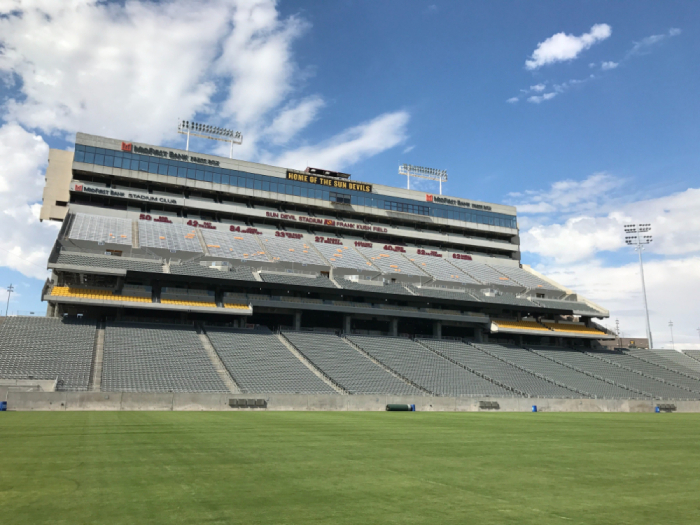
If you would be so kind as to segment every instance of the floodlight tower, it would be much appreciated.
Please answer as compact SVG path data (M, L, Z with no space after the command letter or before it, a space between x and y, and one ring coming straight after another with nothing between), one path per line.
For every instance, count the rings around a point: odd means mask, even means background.
M644 224L630 224L624 225L624 230L627 235L625 239L626 244L634 247L635 251L639 254L640 271L646 318L646 326L649 348L653 349L653 342L649 319L649 314L646 293L643 265L642 252L645 246L651 243L653 239L651 235L643 235L651 230L651 224L648 223Z
M670 320L668 325L670 329L671 335L671 337L672 349L675 350L675 345L673 335L673 322L671 321Z
M410 189L410 177L412 177L438 181L440 185L439 190L441 196L442 193L442 183L447 181L448 176L447 174L447 170L440 170L436 169L410 165L406 164L399 165L399 175L407 175L407 189Z
M242 144L243 137L241 132L209 125L187 121L179 121L178 126L178 133L187 134L186 151L189 151L189 143L190 135L208 139L230 143L230 158L232 158L234 144Z
M11 283L7 288L8 296L6 310L6 318L8 315L10 298L11 294L14 290L13 286Z

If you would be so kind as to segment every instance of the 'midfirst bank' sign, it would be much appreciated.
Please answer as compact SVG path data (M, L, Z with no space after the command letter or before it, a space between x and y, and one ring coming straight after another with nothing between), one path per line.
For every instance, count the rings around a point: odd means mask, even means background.
M444 204L453 206L457 206L474 209L490 211L492 209L491 206L472 203L458 199L449 198L438 195L426 194L426 201L435 203L440 204Z

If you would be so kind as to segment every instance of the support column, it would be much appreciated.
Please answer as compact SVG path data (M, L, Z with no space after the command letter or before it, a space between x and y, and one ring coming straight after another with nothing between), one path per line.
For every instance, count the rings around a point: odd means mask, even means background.
M517 338L516 338L518 346L523 346L523 335L517 335Z
M296 331L300 331L301 327L301 321L302 313L301 311L297 311L294 315L294 330Z
M475 328L474 331L475 340L477 343L484 342L483 333L483 329L481 328Z
M350 315L346 314L343 317L343 324L342 331L347 334L351 334L352 318Z
M398 336L398 318L391 318L390 321L390 335L396 337Z
M438 320L437 320L433 322L433 338L440 339L441 339L442 325L442 321Z

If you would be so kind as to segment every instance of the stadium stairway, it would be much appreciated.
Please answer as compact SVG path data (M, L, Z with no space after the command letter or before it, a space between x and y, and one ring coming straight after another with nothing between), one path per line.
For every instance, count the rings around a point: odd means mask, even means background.
M214 368L231 393L241 393L241 390L226 369L224 364L216 352L207 335L202 329L198 329L198 335L203 347L210 359Z
M428 395L435 395L435 393L422 386L384 364L384 363L377 359L371 354L367 352L359 345L347 337L347 335L343 335L342 339L352 347L366 357L375 364L391 375L412 386L418 390Z
M95 337L94 349L91 370L90 380L88 386L88 391L101 392L101 381L103 364L104 352L105 331L104 324L100 322L97 326Z
M286 348L310 370L318 377L340 394L349 394L348 391L312 362L302 353L299 350L282 332L275 335Z

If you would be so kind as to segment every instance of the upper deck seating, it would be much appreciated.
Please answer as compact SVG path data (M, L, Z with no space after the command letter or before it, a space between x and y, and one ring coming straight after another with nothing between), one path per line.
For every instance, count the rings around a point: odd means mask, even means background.
M88 389L96 329L94 324L53 318L31 317L6 317L0 327L0 379L23 379L58 380L57 390L65 390L84 391Z
M132 245L132 220L96 215L79 213L75 215L68 238L72 239L107 243L125 245Z
M294 263L318 265L327 267L327 263L322 260L309 241L302 239L298 239L282 237L276 237L271 235L265 234L262 238L263 245L274 261L290 262Z
M539 374L550 380L586 395L597 398L610 398L619 399L642 398L647 397L642 394L632 391L591 376L531 351L511 345L493 345L477 343L473 343L473 345L496 357L514 365L522 368L534 374ZM580 354L580 352L570 352Z
M534 301L544 307L549 308L553 308L571 310L576 314L601 314L601 312L585 303L579 301L557 300L537 298L533 298Z
M532 347L533 351L540 355L549 357L557 361L595 375L612 381L616 384L657 398L672 399L679 399L698 398L697 394L637 373L628 367L618 366L614 364L616 360L613 352L589 352L585 353L566 349L550 347Z
M217 279L251 281L255 281L251 268L246 266L232 267L222 270L202 265L196 262L185 262L181 264L170 264L170 273L177 275L186 275L206 277Z
M389 337L378 337L354 335L347 338L377 360L403 377L436 395L455 396L467 395L500 396L513 395L509 391L478 376L438 355L419 344L409 339Z
M331 265L336 268L344 268L362 270L379 271L373 265L351 246L343 245L331 244L320 242L314 242L313 244Z
M193 328L188 326L129 323L107 323L105 330L104 351L101 390L105 392L228 392L227 387L216 371L197 334Z
M493 268L500 273L520 284L531 289L542 289L555 291L563 293L561 289L525 270L519 267L503 265L488 264Z
M494 284L511 287L522 288L524 287L510 278L497 271L493 268L485 264L478 262L454 259L450 262L468 274L477 281L486 284Z
M516 295L508 293L503 293L500 295L493 295L495 296L485 295L478 291L472 291L471 293L478 301L495 304L503 304L517 306L522 306L534 308L538 308L537 304L533 302L528 298L524 297L517 297Z
M668 349L655 349L651 350L645 349L631 349L626 351L631 355L653 362L660 365L668 367L679 372L691 375L700 379L700 362L680 352Z
M404 286L398 283L385 283L381 286L366 284L364 284L361 280L357 282L341 278L336 280L343 289L358 291L403 295L413 295Z
M423 297L427 297L445 299L451 299L461 301L476 302L478 301L473 295L466 291L455 291L448 289L444 289L425 287L420 287L409 285L407 285L415 294Z
M417 254L406 254L406 257L424 271L435 278L437 280L447 282L467 284L478 284L480 283L467 273L459 269L443 258L433 256L429 256Z
M247 233L232 233L215 231L204 229L202 233L209 252L213 257L218 257L226 259L233 259L249 261L270 261L258 242L256 235Z
M76 252L69 252L63 251L59 253L56 264L89 268L110 268L152 273L163 273L162 261L157 260L130 258L118 256L104 256L92 254L84 254Z
M357 249L385 274L397 274L425 277L429 276L409 260L401 253L376 247L369 248L369 247L358 246Z
M179 252L181 251L186 252L201 253L202 249L194 227L175 224L167 224L151 223L143 221L139 223L139 241L141 247L164 249Z
M474 346L459 342L427 339L420 342L449 359L469 368L493 380L510 387L523 394L534 397L564 398L581 397L582 394L555 384L494 357ZM499 345L481 343L480 346L493 348Z
M317 376L289 351L276 336L268 331L238 330L230 330L211 327L207 329L209 338L224 364L232 377L244 393L317 394L332 394L337 392Z
M337 288L333 282L329 278L321 276L311 277L307 277L291 274L284 274L261 272L260 275L265 282L277 283L312 287Z
M333 334L305 332L285 332L284 334L301 353L332 380L351 394L390 394L397 395L422 394L419 390L391 374L359 352L342 339Z

